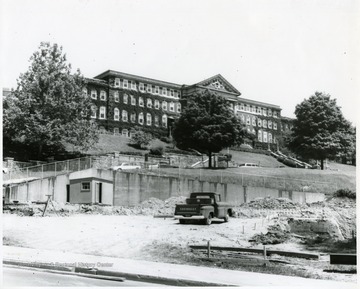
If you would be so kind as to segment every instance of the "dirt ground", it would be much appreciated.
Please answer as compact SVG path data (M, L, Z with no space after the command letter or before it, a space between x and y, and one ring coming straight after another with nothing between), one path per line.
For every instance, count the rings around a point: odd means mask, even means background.
M159 217L173 214L174 205L178 202L184 202L184 197L170 199L164 202L156 199L151 199L134 208L89 206L81 205L65 205L55 204L58 214L48 212L45 217L41 217L41 206L27 205L22 210L18 207L5 208L3 216L3 245L10 245L106 256L147 260L163 262L194 264L204 266L214 266L237 270L264 272L275 274L295 275L304 277L339 280L356 282L356 274L336 273L325 273L323 269L336 269L349 270L349 266L335 267L329 264L329 256L325 249L328 244L317 242L319 235L312 236L312 244L307 243L302 236L289 232L286 223L288 218L286 214L302 211L311 215L331 214L344 223L340 226L346 240L355 225L355 202L345 202L341 200L332 200L326 204L322 203L304 207L285 200L259 200L235 209L236 216L227 223L216 221L210 226L193 223L180 225L177 220L167 217ZM272 263L268 267L216 260L206 260L203 255L190 249L188 245L205 245L209 241L212 246L221 246L255 248L263 248L262 242L257 244L251 241L257 238L261 240L273 240L275 235L280 244L266 244L267 248L300 252L320 253L320 259L315 261L297 258L272 257L285 263ZM280 238L277 230L282 232Z

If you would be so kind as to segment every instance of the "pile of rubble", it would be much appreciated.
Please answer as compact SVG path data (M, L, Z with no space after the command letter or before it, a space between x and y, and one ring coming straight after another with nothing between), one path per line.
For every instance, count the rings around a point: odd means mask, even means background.
M280 244L285 242L290 239L291 235L289 226L285 224L281 224L279 223L268 227L268 231L266 234L262 233L254 235L250 241L256 244L261 244L265 245L272 244L272 245L276 244Z
M266 209L296 209L302 206L300 205L302 204L295 203L290 200L291 199L285 198L277 198L267 197L265 198L258 198L248 203L245 203L240 206L242 208L246 208L261 209L259 210Z

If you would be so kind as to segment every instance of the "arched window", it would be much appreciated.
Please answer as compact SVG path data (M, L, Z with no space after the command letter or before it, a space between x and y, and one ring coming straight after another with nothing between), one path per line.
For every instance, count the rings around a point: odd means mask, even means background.
M119 102L119 93L120 92L116 91L114 93L114 100L115 102Z
M142 112L140 114L139 112L138 119L139 124L143 125L144 121L144 116Z
M262 125L262 121L259 117L258 119L258 126L261 127Z
M144 102L143 97L139 97L139 101L138 99L139 105L140 107L144 107Z
M125 94L123 96L123 102L124 104L128 104L128 96L129 95Z
M174 102L170 102L169 109L172 113L173 112L175 111L175 106Z
M162 117L162 125L163 127L167 127L167 115L164 114Z
M246 120L246 124L249 125L250 125L250 116L247 116Z
M128 112L126 110L122 110L122 121L127 122L128 120Z
M114 108L114 119L115 121L119 121L120 116L120 112L118 108Z
M105 106L101 106L99 112L99 119L106 119L106 108Z
M267 121L265 120L263 120L263 128L267 128Z
M159 100L155 100L155 104L154 102L155 109L159 109L160 108L160 104Z
M152 108L152 100L149 98L147 98L147 106L148 108Z
M167 103L168 102L164 101L162 103L162 109L166 111L167 109Z
M151 126L152 122L152 117L150 113L147 113L146 116L146 124L149 126Z

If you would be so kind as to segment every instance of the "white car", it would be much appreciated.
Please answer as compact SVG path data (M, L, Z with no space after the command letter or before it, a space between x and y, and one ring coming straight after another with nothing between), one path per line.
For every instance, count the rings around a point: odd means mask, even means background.
M139 165L132 165L128 163L122 163L118 166L115 166L111 168L114 170L136 170L141 169L141 166Z

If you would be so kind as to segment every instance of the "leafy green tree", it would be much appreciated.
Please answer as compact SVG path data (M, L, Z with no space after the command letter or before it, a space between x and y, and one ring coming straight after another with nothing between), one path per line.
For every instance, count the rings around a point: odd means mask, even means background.
M304 158L308 158L320 160L321 164L321 169L324 169L324 161L326 158L333 159L339 154L344 153L351 148L353 135L350 122L345 119L335 99L330 99L330 95L324 93L316 92L309 99L305 99L302 103L298 104L295 111L296 119L294 120L291 137L289 144L290 149Z
M3 126L4 138L8 140L8 146L12 143L21 143L32 149L37 148L37 156L41 158L44 147L61 147L66 142L81 150L85 150L93 145L97 140L96 125L91 119L91 100L84 94L85 80L78 69L73 75L71 71L71 65L66 63L66 56L59 45L42 42L37 50L30 59L30 65L27 72L21 74L17 82L17 88L4 101L4 109Z
M150 143L153 138L151 134L145 132L138 127L136 127L131 129L131 133L132 135L130 143L134 146L141 149L144 148L146 148Z
M209 167L212 167L212 154L220 151L225 148L241 142L245 133L244 127L231 110L229 106L229 102L224 98L208 90L202 93L198 93L188 97L186 105L179 118L175 123L173 135L177 147L181 149L194 149L203 153L207 153L209 157Z

